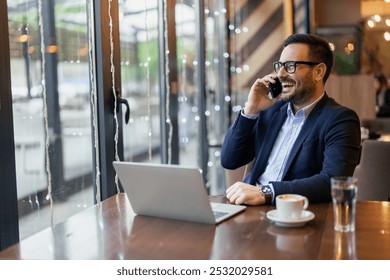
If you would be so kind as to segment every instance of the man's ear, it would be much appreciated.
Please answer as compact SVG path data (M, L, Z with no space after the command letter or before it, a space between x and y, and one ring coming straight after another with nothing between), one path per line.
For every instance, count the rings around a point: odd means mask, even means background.
M316 77L314 77L316 81L318 81L322 80L326 72L327 67L326 66L324 63L319 63L321 64L316 65L313 72L315 76Z

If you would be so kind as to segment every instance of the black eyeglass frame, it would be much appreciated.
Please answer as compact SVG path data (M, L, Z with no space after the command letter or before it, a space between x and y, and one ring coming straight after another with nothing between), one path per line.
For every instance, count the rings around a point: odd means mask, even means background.
M297 68L297 64L301 64L313 66L320 64L320 62L301 61L288 61L282 62L278 61L273 63L274 70L277 74L280 71L281 67L284 67L286 72L289 74L291 74L295 73ZM294 69L293 71L289 71L288 68L292 66L293 64ZM285 65L290 63L291 64L292 62L292 65L288 65L288 67Z

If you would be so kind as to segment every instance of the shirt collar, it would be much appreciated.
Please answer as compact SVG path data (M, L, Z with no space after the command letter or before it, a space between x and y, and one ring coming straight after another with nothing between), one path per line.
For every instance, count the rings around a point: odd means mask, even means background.
M324 91L323 93L320 97L310 104L303 108L297 111L295 115L294 115L291 102L288 103L287 112L287 113L289 117L301 118L305 118L306 119L317 103L321 100L325 93Z

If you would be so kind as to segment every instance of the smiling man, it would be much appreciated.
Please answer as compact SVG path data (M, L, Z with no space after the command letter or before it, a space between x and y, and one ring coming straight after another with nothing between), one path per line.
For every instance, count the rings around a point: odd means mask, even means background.
M253 161L252 170L243 182L237 182L227 189L226 195L231 203L253 205L274 203L275 197L280 194L289 193L301 194L309 198L311 203L331 201L330 178L334 176L351 176L359 161L360 151L360 121L355 112L335 102L323 89L332 69L334 57L328 41L319 36L307 34L293 34L284 41L283 48L279 61L273 63L274 73L256 80L252 86L245 106L227 132L222 148L222 166L227 169L234 169ZM282 85L282 93L274 99L269 98L269 86L278 77Z

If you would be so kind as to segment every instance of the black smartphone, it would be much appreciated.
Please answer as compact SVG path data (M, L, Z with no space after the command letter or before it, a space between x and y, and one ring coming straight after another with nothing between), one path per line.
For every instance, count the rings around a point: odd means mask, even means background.
M281 94L282 90L282 85L279 79L277 78L275 78L276 83L270 83L269 86L269 90L271 94L272 98L274 98Z

